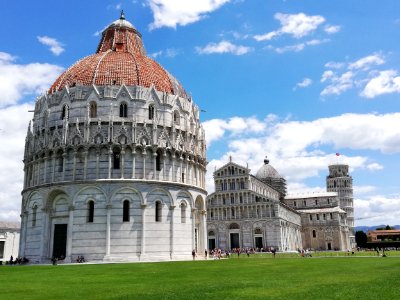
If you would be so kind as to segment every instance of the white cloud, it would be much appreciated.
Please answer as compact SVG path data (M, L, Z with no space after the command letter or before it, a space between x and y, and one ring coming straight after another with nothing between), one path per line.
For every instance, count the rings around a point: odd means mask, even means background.
M255 35L254 38L255 40L260 41L270 40L276 36L278 35L278 33L273 31L274 32L270 32L262 35Z
M280 20L281 26L278 30L272 31L262 35L255 35L254 38L258 41L270 40L275 37L286 34L298 39L308 35L318 28L321 24L325 22L325 17L318 15L312 16L308 16L303 13L295 14L289 14L277 13L274 15L275 19Z
M215 119L203 122L203 126L206 132L207 145L210 145L212 142L222 138L227 131L232 135L235 136L245 133L258 133L264 131L266 127L266 123L263 121L261 121L254 117L245 118L237 117L233 117L227 120Z
M329 62L325 64L325 67L333 69L340 69L344 67L345 65L344 63L340 62Z
M377 163L372 163L368 165L367 164L367 169L371 170L372 171L382 170L384 167L381 165Z
M228 162L230 154L234 161L243 165L249 164L254 174L262 164L263 156L268 155L271 164L292 184L300 184L304 180L311 177L318 176L320 172L326 172L328 164L337 163L336 151L342 153L338 160L342 163L349 164L352 170L357 169L372 171L379 170L382 166L375 162L371 162L369 158L364 156L346 156L346 149L379 151L383 153L400 153L400 135L397 128L400 123L400 113L393 113L389 114L345 114L328 118L322 118L311 121L280 121L274 118L268 118L261 120L254 118L232 118L227 120L215 119L204 122L209 150L213 148L213 142L218 140L226 144L228 151L220 157L213 160L209 163L207 176L211 176L215 166L219 167ZM212 178L207 179L212 187ZM250 127L250 122L258 125Z
M339 32L341 28L340 26L328 25L327 24L324 28L324 31L329 34L333 34Z
M400 78L395 70L385 70L387 71L382 71L378 73L378 75L368 81L360 95L367 98L373 98L380 95L392 93L400 93Z
M59 66L45 63L32 63L24 65L16 64L15 61L15 57L7 53L0 52L0 100L0 108L17 103L23 96L42 93L47 90L52 83L63 70L63 68Z
M372 223L375 224L398 225L400 218L400 201L399 197L393 197L381 195L374 195L367 198L361 199L355 199L354 202L355 222L356 226L367 225Z
M367 56L360 59L354 62L349 64L349 68L350 70L355 69L361 69L366 70L370 69L371 66L377 65L381 65L385 63L385 62L384 58L380 55L379 54L375 54L373 55Z
M61 46L63 46L60 42L53 38L46 36L38 36L37 38L40 43L42 43L42 44L50 47L50 51L55 55L57 56L66 50Z
M173 48L168 48L165 50L161 50L151 54L149 54L150 57L155 58L163 56L166 57L171 58L175 57L181 53L181 50Z
M329 79L335 76L335 73L333 71L329 70L325 71L323 72L325 73L323 73L320 81L323 82L324 82Z
M15 221L19 220L21 200L21 193L23 186L23 165L22 161L24 153L24 144L29 120L32 118L32 113L27 111L33 109L33 104L26 104L11 106L0 109L0 137L2 146L0 148L0 186L2 187L0 191L0 220L4 220ZM12 176L10 176L10 170L12 170Z
M225 40L218 43L210 43L203 48L200 47L196 47L196 51L200 54L207 54L220 53L218 54L226 53L230 53L236 55L243 55L252 51L253 49L250 47L243 46L239 45L235 45L228 41L225 41Z
M219 8L231 0L203 0L191 1L169 0L148 0L148 4L153 14L154 21L149 26L151 30L163 27L167 27L176 28L177 25L184 26L198 21Z
M353 185L353 189L354 195L357 195L370 194L370 193L375 191L376 189L376 187L375 186L367 185L361 186Z
M296 84L296 87L303 88L307 87L312 84L313 81L309 78L304 78L303 81L300 82Z
M279 47L275 48L271 46L268 48L273 49L276 51L276 52L281 54L287 52L298 52L304 50L306 46L314 46L331 41L328 39L319 40L317 39L313 39L315 40L310 40L305 42L292 45L285 46L283 47Z
M329 73L329 71L325 71L321 79L321 83L329 79L330 83L327 87L324 88L320 94L321 96L338 95L339 95L345 91L351 89L353 86L353 79L354 75L353 72L349 71L339 76L337 76L333 73Z
M333 69L340 69L345 67L349 70L341 74L337 74L331 70L324 71L321 77L321 82L326 82L329 84L321 91L320 96L339 95L354 87L363 89L360 92L360 96L367 98L373 98L383 94L396 93L400 93L400 76L398 76L396 70L388 70L380 71L371 69L385 64L386 62L382 54L373 54L361 58L352 62L345 63L329 62L324 66Z

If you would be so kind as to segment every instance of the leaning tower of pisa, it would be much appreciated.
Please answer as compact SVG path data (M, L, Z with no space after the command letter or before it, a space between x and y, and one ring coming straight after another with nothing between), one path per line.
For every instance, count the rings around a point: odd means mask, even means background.
M349 166L344 164L335 164L329 166L329 174L326 179L327 187L327 192L337 192L340 200L340 208L346 212L347 216L347 224L349 228L350 241L350 245L355 245L354 228L354 218L353 195L353 189L352 178L349 174Z

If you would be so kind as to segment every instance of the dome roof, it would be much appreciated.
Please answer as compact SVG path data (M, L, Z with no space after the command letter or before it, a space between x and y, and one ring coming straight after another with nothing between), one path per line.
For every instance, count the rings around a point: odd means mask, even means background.
M276 168L272 167L269 163L269 161L266 156L264 160L264 165L258 170L256 174L256 178L263 180L273 178L279 179L282 178L279 174L275 169Z
M70 67L62 74L56 80L50 88L49 93L61 90L66 86L85 85L116 85L139 86L148 87L153 86L156 90L188 98L186 93L180 83L159 64L147 56L142 42L141 35L131 23L125 20L125 17L122 11L120 18L108 26L103 32L96 53L88 56L80 60Z

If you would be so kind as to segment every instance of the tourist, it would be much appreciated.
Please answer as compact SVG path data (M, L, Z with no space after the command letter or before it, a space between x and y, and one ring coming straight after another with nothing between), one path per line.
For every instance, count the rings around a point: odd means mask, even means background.
M274 258L275 258L276 254L276 249L272 247L271 250L272 253Z
M205 249L205 259L207 259L208 253L207 249Z
M192 254L193 260L195 260L196 254L195 250L193 248Z

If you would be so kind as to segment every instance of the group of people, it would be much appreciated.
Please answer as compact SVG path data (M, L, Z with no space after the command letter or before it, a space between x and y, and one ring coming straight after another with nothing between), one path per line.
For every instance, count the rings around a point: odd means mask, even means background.
M309 249L299 249L297 250L300 256L303 257L312 257L311 252Z
M15 258L15 261L12 255L11 256L9 262L9 264L25 264L29 262L29 258L28 260L26 257L19 257Z
M84 263L85 261L85 260L84 256L78 256L76 260L77 263Z

